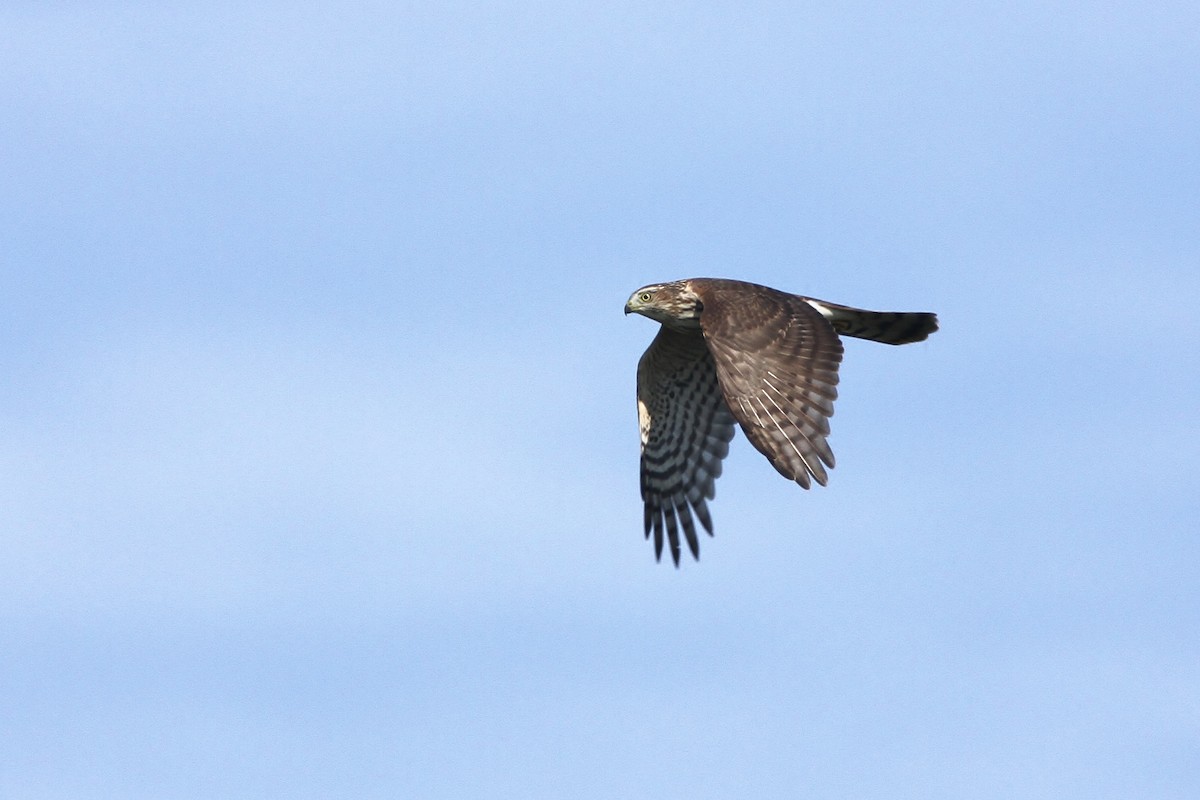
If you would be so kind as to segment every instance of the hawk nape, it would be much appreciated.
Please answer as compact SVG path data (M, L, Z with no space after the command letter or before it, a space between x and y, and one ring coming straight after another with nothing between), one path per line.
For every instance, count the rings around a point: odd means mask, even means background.
M638 416L641 440L641 490L646 538L653 532L656 558L661 558L665 531L676 567L680 559L680 528L695 559L700 554L693 514L711 536L712 523L706 502L714 497L714 485L736 424L782 475L808 489L812 480L824 486L835 459L826 441L843 350L839 334L895 345L922 341L938 328L936 314L867 311L783 292L751 283L720 279L689 279L639 288L628 300L624 312L641 314L661 323L659 332L639 362L637 377Z

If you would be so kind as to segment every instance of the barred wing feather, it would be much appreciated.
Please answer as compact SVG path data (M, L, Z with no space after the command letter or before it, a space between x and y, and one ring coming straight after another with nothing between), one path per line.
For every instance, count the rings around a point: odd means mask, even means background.
M661 559L665 533L675 565L680 560L680 528L693 556L699 558L699 544L693 515L711 536L712 522L706 503L715 495L715 484L734 431L734 419L725 404L710 353L700 332L680 331L663 326L639 362L637 388L641 452L641 492L644 503L644 532L648 538L653 532L656 558Z
M747 283L726 287L723 281L692 281L705 306L700 320L727 406L755 447L765 455L780 474L808 489L813 479L822 486L828 481L826 468L834 466L834 457L827 441L838 379L837 372L842 356L842 344L829 322L802 297Z

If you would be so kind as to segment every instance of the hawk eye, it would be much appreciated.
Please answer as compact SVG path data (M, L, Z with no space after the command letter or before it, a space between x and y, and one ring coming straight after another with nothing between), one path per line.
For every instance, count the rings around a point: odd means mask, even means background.
M650 292L644 292L640 294L639 299L642 302L650 302L652 295Z

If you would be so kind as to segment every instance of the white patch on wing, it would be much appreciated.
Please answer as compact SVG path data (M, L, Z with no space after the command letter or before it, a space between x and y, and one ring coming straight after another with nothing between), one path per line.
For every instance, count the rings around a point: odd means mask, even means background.
M833 310L819 301L808 298L804 298L806 302L820 313L824 317L828 320L832 321L834 316Z
M638 411L639 428L641 444L643 452L648 441L649 433L651 425L651 415L648 408L642 400L638 399L637 403Z

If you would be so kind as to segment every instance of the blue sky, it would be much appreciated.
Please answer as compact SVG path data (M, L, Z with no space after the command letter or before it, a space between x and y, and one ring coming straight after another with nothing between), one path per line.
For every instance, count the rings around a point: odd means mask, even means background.
M0 316L0 794L9 798L530 797L1195 797L1200 791L1200 500L1200 327L1193 311L1200 294L1200 12L1193 3L834 4L644 3L20 4L1 9ZM900 348L849 341L831 442L839 460L828 487L806 492L782 480L739 434L712 504L717 534L680 571L655 561L641 534L633 370L655 324L620 313L628 294L644 283L700 275L737 277L864 308L938 311L943 329L926 343Z

